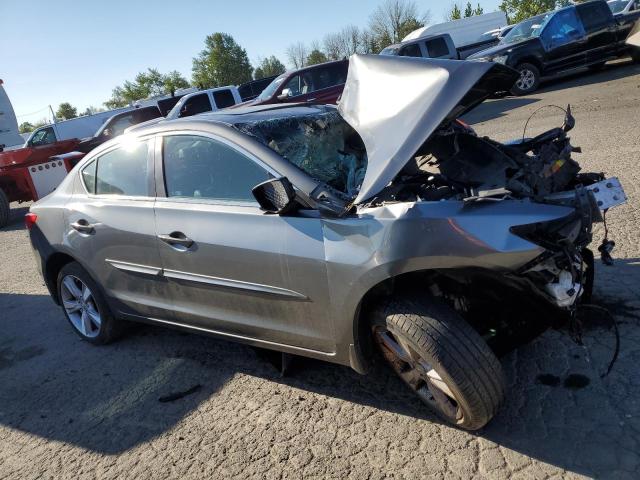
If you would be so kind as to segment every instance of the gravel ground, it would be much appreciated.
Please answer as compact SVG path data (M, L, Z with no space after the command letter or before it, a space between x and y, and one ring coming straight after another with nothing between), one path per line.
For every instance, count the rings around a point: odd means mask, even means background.
M620 356L610 376L600 378L613 353L614 334L598 317L586 327L584 347L574 344L565 332L550 331L502 360L509 384L507 403L487 428L471 434L442 425L386 370L362 377L346 368L297 358L291 375L282 379L269 363L245 346L159 328L136 326L128 337L109 347L93 347L79 340L47 294L35 266L21 218L27 209L14 205L12 225L0 231L0 478L285 478L317 477L354 478L561 478L565 477L636 478L640 469L640 289L640 173L637 164L640 159L640 66L621 62L595 75L577 75L552 84L530 97L490 101L467 118L480 132L501 139L519 137L529 115L542 105L571 103L578 123L571 137L585 152L577 157L586 170L604 171L622 178L630 203L609 213L610 233L617 243L615 267L597 266L596 301L612 310L619 324L622 342ZM544 108L531 122L528 134L562 121L559 111ZM193 394L172 402L160 402L158 398L201 385ZM599 241L604 231L599 227L594 237Z

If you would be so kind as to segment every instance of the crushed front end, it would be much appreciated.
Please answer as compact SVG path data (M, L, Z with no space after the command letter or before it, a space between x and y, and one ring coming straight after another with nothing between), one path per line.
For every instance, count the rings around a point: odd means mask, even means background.
M477 136L472 129L458 121L444 123L423 146L416 156L389 185L367 203L368 207L396 202L459 202L466 215L486 215L483 206L505 202L529 206L528 211L535 212L549 206L566 207L561 216L542 221L535 215L497 215L482 227L469 230L461 229L461 235L477 236L481 229L500 230L508 223L509 232L540 248L538 255L516 268L499 268L490 273L492 278L483 278L478 282L496 289L512 288L519 303L526 296L565 312L572 312L580 301L590 301L593 284L593 254L588 248L593 239L592 230L595 222L604 222L607 210L627 201L623 190L617 178L606 179L602 173L583 173L571 154L581 150L572 146L567 133L575 123L568 107L564 125L532 138L509 143L502 143ZM475 272L470 268L462 274L452 271L443 276L456 281L469 299L470 278L487 276L486 272ZM610 263L613 242L605 237L599 249L603 262ZM490 297L500 303L500 298L484 291L476 302L482 303ZM504 255L512 253L504 247Z

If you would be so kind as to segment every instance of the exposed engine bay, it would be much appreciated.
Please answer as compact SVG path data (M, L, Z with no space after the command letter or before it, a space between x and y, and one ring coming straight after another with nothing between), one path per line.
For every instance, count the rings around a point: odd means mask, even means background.
M604 222L607 209L627 201L617 178L606 179L604 173L582 173L579 164L572 158L572 154L581 150L572 145L567 134L576 123L568 106L564 126L549 130L534 138L504 144L478 135L461 121L453 121L441 126L417 154L414 162L408 164L392 182L366 205L373 206L394 202L437 201L457 200L462 202L464 208L476 208L484 202L520 201L571 207L573 213L555 221L512 226L511 232L545 249L544 253L518 270L515 274L533 284L552 304L563 309L571 309L581 297L590 298L593 281L593 255L587 248L592 240L592 227L595 222ZM599 249L603 263L612 264L611 251L615 243L605 238Z

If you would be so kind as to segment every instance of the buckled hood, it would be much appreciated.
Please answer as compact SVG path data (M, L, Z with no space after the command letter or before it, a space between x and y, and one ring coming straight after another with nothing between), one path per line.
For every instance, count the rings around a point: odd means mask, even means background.
M489 62L474 62L371 55L353 55L350 59L347 81L338 107L340 114L356 130L363 140L367 151L368 161L365 177L360 190L355 200L356 204L371 198L391 182L443 122L452 120L467 112L496 92L509 90L518 77L517 72L505 66Z

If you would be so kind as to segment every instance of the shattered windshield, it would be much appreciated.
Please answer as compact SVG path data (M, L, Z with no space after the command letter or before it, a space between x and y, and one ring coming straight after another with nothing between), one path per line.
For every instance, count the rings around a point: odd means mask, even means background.
M255 137L261 142L316 179L351 197L357 194L364 178L367 164L367 158L363 142L360 137L335 109L320 109L307 115L289 116L238 124L234 126L245 133Z

